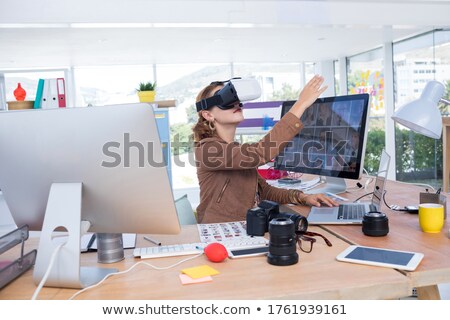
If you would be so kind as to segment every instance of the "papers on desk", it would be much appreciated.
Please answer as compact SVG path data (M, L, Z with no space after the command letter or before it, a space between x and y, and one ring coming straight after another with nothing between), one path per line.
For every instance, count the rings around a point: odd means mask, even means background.
M239 239L252 238L247 235L246 226L246 221L238 221L236 222L221 223L207 224L198 224L198 230L201 242L207 243L221 241L225 241Z
M192 278L185 274L180 274L179 276L180 280L183 285L194 284L202 283L206 282L210 282L214 279L210 276L206 276L201 278L195 279Z
M208 265L204 265L200 266L188 268L181 270L182 273L187 275L193 279L197 279L209 276L211 276L219 274L219 273L220 272L213 268Z
M213 280L211 276L219 274L220 272L213 268L207 265L203 265L201 266L193 267L181 270L182 274L179 275L180 280L183 285L201 283L205 282L209 282Z

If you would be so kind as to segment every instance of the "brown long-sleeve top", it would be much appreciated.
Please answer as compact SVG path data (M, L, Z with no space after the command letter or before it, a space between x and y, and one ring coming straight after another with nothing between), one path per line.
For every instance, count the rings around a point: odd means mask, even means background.
M289 202L289 190L276 188L269 185L257 172L258 167L268 162L281 152L289 141L303 128L302 122L293 114L287 113L259 142L251 144L240 144L236 142L228 143L218 137L206 138L197 143L195 147L195 155L197 166L197 174L200 186L200 203L197 209L198 223L213 223L245 220L247 211L255 205L255 195L259 194L259 200L271 200L282 204Z

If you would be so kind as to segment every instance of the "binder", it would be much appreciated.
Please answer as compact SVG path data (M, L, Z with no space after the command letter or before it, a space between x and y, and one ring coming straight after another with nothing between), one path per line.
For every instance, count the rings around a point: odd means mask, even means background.
M66 107L65 85L65 81L64 78L57 78L57 89L58 103L58 107L62 108Z
M44 79L39 79L36 95L34 103L34 109L38 109L41 108L43 92L44 83Z
M49 82L49 89L47 97L47 108L59 108L58 97L57 79L53 78L48 80Z
M55 78L51 78L53 79L45 79L44 81L41 106L42 109L46 109L57 108L59 107L58 94L57 79Z
M40 107L43 109L48 108L49 105L48 100L49 92L49 81L50 80L46 79L44 81L42 94L41 105Z

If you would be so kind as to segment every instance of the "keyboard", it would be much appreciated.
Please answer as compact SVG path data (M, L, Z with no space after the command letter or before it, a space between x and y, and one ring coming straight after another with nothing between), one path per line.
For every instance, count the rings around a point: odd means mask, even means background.
M166 257L189 255L202 253L204 248L210 243L199 242L199 243L180 244L160 246L148 247L135 248L133 254L134 257L139 257L142 259ZM267 246L269 241L262 237L251 237L253 238L236 239L217 242L224 245L228 251L236 249L244 249L265 246Z
M352 205L354 204L350 205L340 205L339 207L338 214L338 218L340 219L347 220L362 219L364 214L367 210L366 205L362 204ZM372 211L376 211L376 207L374 205L370 204L369 206L369 210Z

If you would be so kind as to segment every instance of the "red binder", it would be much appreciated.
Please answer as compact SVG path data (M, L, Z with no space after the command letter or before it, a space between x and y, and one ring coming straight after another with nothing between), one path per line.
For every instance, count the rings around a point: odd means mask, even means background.
M64 78L57 78L57 84L58 102L58 106L61 108L66 107L66 102L65 87L65 83Z

